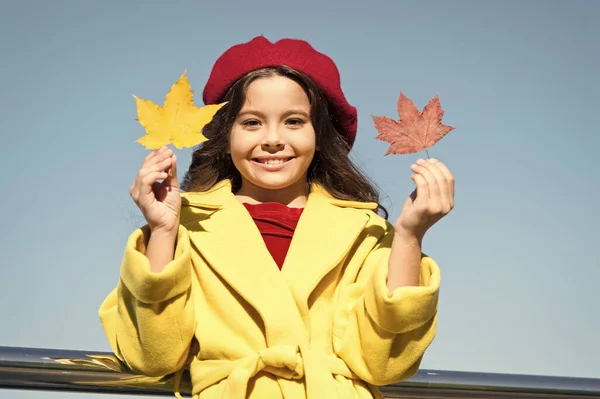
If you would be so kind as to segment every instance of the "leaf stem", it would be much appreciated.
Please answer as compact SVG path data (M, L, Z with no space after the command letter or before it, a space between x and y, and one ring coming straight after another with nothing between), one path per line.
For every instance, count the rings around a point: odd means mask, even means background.
M427 155L427 159L430 159L430 157L427 149L425 149L426 155Z

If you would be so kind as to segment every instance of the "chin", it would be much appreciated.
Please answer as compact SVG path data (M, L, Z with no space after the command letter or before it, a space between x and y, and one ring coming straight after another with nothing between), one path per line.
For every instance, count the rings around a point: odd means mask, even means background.
M250 180L251 183L260 188L267 190L282 190L290 187L296 184L300 178L292 178L281 176L282 177L274 176L270 176Z

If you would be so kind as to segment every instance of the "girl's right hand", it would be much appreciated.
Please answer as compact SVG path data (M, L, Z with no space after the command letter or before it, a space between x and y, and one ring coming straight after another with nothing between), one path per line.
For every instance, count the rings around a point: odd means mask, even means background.
M181 201L176 164L176 156L167 145L157 150L152 152L145 159L130 189L130 195L143 214L150 228L152 233L159 232L164 234L176 236L178 231L181 205Z

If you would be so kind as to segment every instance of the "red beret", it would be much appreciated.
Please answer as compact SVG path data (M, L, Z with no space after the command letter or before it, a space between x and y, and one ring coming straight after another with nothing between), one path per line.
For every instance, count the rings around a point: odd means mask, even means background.
M357 109L348 103L341 89L339 70L331 58L324 54L317 51L306 41L293 39L282 39L273 44L263 36L259 36L246 43L235 45L224 52L217 60L203 91L203 100L205 105L218 103L233 84L239 79L250 72L264 67L285 65L303 73L309 77L321 88L329 102L332 121L337 130L343 135L350 146L354 143L357 127Z

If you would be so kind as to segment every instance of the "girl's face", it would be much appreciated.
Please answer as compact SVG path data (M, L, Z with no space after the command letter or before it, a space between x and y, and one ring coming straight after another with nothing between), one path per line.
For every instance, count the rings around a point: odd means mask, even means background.
M304 195L307 172L315 154L316 144L315 132L310 117L310 104L307 96L302 87L293 80L280 76L256 79L249 85L244 103L233 125L230 137L230 152L232 161L242 177L242 185L239 194L274 200L272 195L276 192L285 198ZM277 190L267 194L264 190Z

